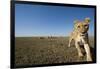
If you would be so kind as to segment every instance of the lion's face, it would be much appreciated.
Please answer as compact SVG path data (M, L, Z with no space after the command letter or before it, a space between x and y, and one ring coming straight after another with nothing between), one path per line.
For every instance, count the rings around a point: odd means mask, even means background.
M89 24L85 23L78 23L75 25L78 32L84 34L85 32L86 34L89 28Z
M90 19L88 18L86 18L85 21L81 22L83 21L76 21L75 26L74 24L75 30L76 30L80 33L83 34L87 33L88 29L89 29L89 25Z

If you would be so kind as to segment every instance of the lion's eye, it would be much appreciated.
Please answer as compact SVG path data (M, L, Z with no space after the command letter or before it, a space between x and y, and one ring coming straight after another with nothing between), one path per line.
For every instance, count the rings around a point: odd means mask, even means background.
M85 25L83 26L87 28L88 26L89 25Z
M80 26L76 26L79 28L80 28Z

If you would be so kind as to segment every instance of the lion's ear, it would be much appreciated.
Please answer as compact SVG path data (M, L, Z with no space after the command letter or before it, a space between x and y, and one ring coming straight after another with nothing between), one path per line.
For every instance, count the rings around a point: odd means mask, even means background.
M88 23L89 24L91 20L89 20L91 19L87 17L86 19L85 17L85 23Z
M75 20L74 23L75 24L79 22L78 20Z

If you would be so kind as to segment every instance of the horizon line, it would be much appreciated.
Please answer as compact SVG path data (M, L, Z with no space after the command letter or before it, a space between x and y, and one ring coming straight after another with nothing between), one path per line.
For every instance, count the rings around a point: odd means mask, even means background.
M68 36L14 36L17 37L70 37ZM94 37L94 35L89 35L89 37Z

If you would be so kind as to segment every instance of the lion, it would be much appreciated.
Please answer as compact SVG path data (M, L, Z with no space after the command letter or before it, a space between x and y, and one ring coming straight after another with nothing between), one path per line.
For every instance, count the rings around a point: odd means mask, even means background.
M92 59L90 49L89 43L88 32L90 20L91 19L87 17L87 18L84 19L84 21L75 20L74 22L75 24L74 25L74 29L69 38L69 43L68 47L72 46L70 45L72 40L76 41L75 42L75 46L78 52L78 56L81 57L83 57L83 54L80 48L81 44L80 46L81 43L84 47L86 53L86 57L87 61L92 61Z

